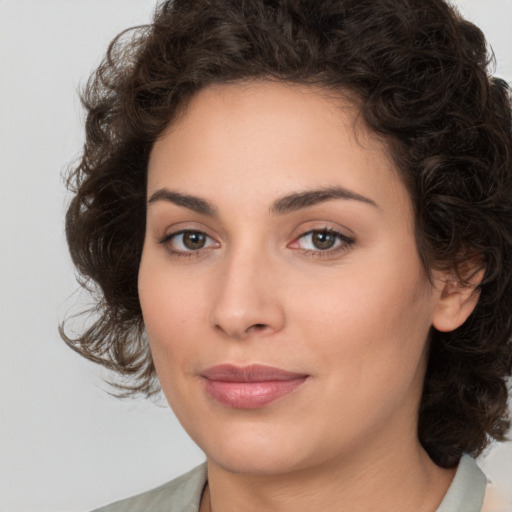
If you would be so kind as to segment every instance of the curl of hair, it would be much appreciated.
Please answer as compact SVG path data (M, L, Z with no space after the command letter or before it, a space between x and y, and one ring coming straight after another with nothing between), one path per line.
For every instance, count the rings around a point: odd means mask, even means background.
M444 333L432 329L429 361L419 415L419 439L435 462L447 468L456 464L464 451L478 456L491 439L503 440L510 424L507 413L507 382L512 370L512 147L510 90L504 81L491 77L487 70L491 61L482 32L441 0L177 0L160 3L152 24L125 31L112 42L105 58L81 95L87 114L85 145L81 162L68 178L68 185L75 193L67 212L66 229L70 253L84 285L95 289L97 303L94 323L78 337L69 337L61 325L61 334L69 345L84 356L132 380L130 384L117 384L125 394L141 392L148 396L157 390L155 371L145 336L137 289L137 278L145 227L146 168L153 143L184 108L193 94L210 84L262 79L307 84L354 94L360 101L361 113L369 129L385 139L414 203L418 250L426 269L452 268L460 280L471 280L463 271L467 261L478 261L485 271L476 310L458 330Z

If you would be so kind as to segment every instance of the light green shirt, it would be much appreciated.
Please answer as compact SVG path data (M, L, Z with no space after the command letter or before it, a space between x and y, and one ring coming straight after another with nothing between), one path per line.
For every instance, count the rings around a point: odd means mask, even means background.
M206 462L187 473L161 486L149 491L95 510L94 512L198 512L202 493L207 479ZM436 512L481 512L487 481L485 476L476 463L470 456L464 455L460 462L453 481L442 502Z

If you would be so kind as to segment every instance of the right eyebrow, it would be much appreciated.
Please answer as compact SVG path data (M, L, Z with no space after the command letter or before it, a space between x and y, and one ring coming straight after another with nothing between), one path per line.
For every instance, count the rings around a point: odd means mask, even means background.
M270 208L270 212L274 215L283 215L327 201L335 199L339 199L357 201L374 207L379 208L377 204L372 200L346 188L337 186L295 192L276 200ZM216 206L205 199L199 197L181 193L176 191L172 191L166 188L162 188L154 192L148 200L148 206L159 201L166 201L188 209L205 216L212 217L218 217L218 210Z
M201 198L169 190L169 189L164 188L158 190L152 194L148 201L148 206L158 201L165 201L170 202L179 206L185 207L200 214L215 218L218 214L217 208L213 204L206 200Z

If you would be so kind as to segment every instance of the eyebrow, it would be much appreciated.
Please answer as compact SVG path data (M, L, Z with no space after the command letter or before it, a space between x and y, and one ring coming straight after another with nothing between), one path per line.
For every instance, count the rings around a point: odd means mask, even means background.
M328 187L319 189L302 191L293 193L276 200L270 209L270 213L280 215L285 214L305 208L330 200L337 199L352 200L371 205L378 208L377 204L372 200L366 197L342 187L337 186L335 187Z
M148 201L148 206L159 201L166 201L189 209L200 214L212 217L217 216L218 212L216 207L213 204L206 200L198 197L173 191L163 187L152 194Z
M321 203L330 200L337 199L352 200L364 203L372 206L378 208L378 205L372 200L366 197L342 187L336 186L318 189L295 192L278 199L273 204L270 209L270 213L277 215L283 215ZM148 201L148 206L159 201L166 201L186 208L203 215L211 217L216 217L218 213L217 207L210 202L202 198L170 190L166 188L162 188L153 193Z

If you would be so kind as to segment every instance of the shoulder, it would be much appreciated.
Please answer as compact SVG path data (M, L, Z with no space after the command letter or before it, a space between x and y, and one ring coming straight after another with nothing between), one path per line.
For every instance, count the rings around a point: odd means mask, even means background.
M487 478L479 467L474 459L465 453L460 461L454 479L437 512L481 512L487 484Z
M185 474L175 479L149 491L143 493L111 504L97 509L92 512L139 512L143 510L145 512L198 512L202 491L207 480L206 462Z

